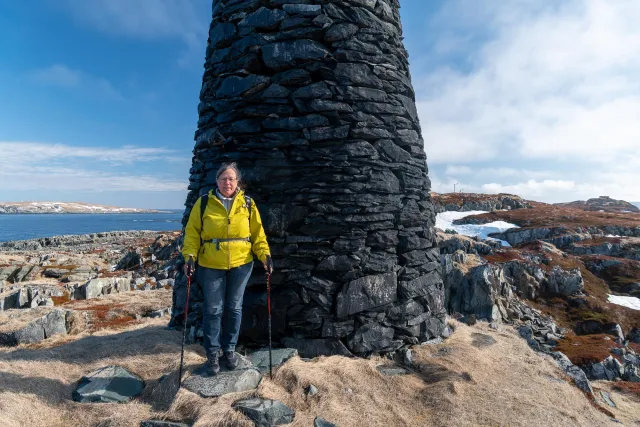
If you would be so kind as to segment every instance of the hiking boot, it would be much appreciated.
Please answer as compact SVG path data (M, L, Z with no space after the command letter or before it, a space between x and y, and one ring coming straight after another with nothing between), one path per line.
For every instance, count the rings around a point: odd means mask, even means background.
M207 360L205 363L205 369L207 374L212 376L217 374L220 370L219 359L218 352L215 352L215 353L207 355Z
M224 351L224 356L226 360L226 364L229 369L233 370L233 369L237 368L239 360L239 359L235 351Z

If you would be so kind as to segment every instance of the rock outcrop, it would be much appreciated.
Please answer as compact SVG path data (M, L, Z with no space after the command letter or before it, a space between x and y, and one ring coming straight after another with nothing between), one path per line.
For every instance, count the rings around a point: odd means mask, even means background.
M587 211L621 212L627 212L640 213L640 208L630 203L623 200L616 200L606 196L599 196L601 197L589 199L586 201L577 201L565 203L555 203L556 206L568 207L581 209Z
M426 160L402 36L398 0L359 1L355 2L312 0L302 2L230 1L214 1L203 80L185 220L198 196L215 186L215 172L223 161L237 161L244 174L247 191L259 208L271 247L276 270L273 276L274 338L297 344L300 351L342 351L345 346L353 353L388 352L414 340L426 340L440 335L445 327L444 293L439 271L439 251L434 241L434 212L429 193ZM245 296L247 318L243 320L243 336L254 341L266 337L264 276L257 270ZM182 288L185 279L177 279L177 287Z
M466 193L431 193L432 199L436 213L448 211L492 211L531 208L531 204L527 201L516 195L506 194L488 194Z

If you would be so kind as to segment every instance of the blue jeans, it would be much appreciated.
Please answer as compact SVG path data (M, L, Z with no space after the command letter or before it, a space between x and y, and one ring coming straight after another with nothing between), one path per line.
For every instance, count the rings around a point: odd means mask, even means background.
M204 338L204 348L207 354L217 353L221 347L225 351L235 351L241 325L243 297L245 289L253 268L253 261L244 265L228 270L213 269L200 266L198 267L204 298L203 328Z

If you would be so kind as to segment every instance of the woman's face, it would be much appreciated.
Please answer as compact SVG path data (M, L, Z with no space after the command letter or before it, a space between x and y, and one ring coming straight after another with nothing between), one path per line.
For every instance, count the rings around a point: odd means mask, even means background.
M218 188L221 194L226 197L231 197L235 192L237 188L238 183L236 173L233 169L227 169L217 178L217 182Z

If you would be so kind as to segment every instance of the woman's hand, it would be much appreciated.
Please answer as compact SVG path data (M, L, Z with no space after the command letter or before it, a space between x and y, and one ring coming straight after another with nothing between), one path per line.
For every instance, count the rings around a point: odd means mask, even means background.
M264 267L267 274L272 274L273 272L273 263L272 259L270 255L267 255L263 264Z
M194 266L194 261L192 256L188 256L190 257L184 265L183 270L185 275L189 277L193 274L195 265Z

